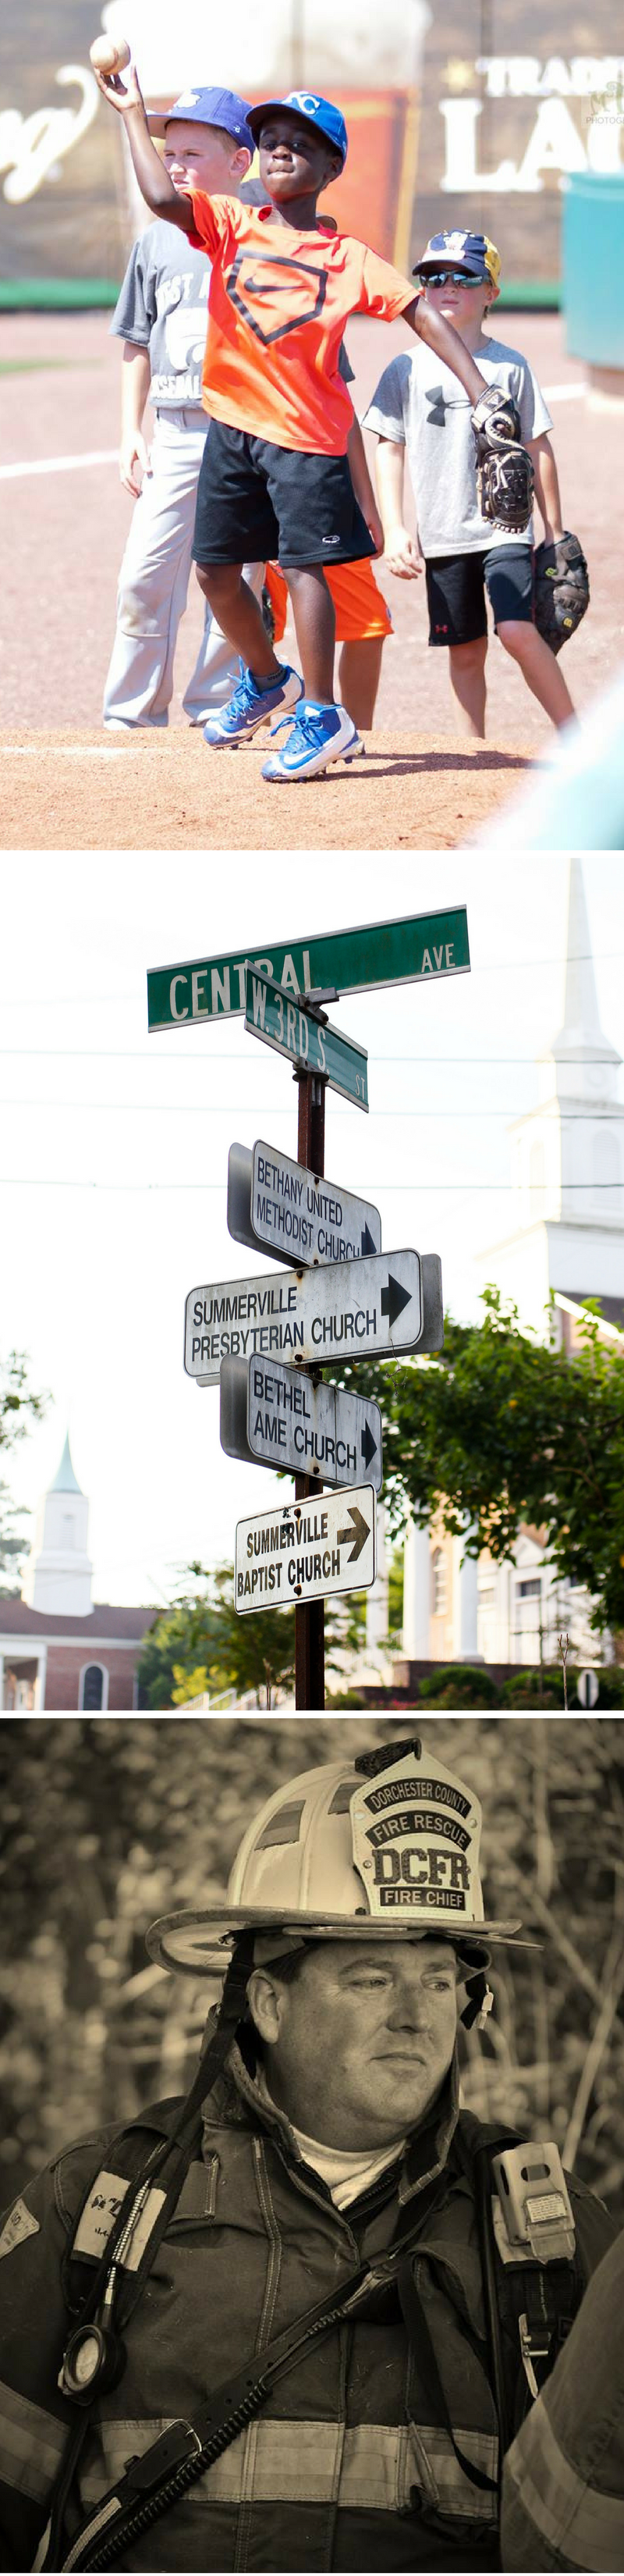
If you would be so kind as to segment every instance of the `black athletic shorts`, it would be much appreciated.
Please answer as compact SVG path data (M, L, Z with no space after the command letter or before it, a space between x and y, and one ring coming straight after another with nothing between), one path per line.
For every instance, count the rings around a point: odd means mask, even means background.
M192 557L200 565L241 564L245 561L278 561L284 568L350 562L374 555L375 546L354 494L347 457L286 449L216 420L210 421L199 474Z
M487 635L488 627L485 593L487 589L493 613L495 630L506 621L533 622L533 561L531 545L500 543L483 552L450 555L427 560L425 569L430 624L429 645L448 647L472 642Z

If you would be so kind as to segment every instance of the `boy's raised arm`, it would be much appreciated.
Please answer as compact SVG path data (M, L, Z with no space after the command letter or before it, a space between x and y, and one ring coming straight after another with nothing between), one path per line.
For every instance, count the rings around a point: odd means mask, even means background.
M473 405L485 394L491 391L455 328L429 305L424 296L417 296L400 316L434 351L439 358L455 373Z
M152 212L190 234L195 230L191 200L176 190L149 133L142 94L134 65L130 63L124 75L112 73L103 74L93 65L94 76L105 99L124 119L134 166L141 193Z

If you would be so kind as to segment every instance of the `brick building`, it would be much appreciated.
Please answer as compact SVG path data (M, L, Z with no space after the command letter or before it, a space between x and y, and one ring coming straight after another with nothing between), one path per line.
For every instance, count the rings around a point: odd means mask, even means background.
M136 1670L142 1641L156 1614L152 1607L92 1603L91 1596L92 1567L87 1552L88 1501L76 1480L67 1439L56 1477L39 1506L34 1539L20 1596L0 1597L0 1710L13 1711L134 1710L138 1705Z

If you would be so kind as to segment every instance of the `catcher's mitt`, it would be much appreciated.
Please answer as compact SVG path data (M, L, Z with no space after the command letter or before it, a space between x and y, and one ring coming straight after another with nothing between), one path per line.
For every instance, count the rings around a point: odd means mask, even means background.
M588 567L578 538L570 532L565 532L559 541L543 542L536 548L534 562L534 597L535 621L538 631L555 655L578 626L588 607L590 596Z
M480 397L471 415L476 451L477 482L481 512L484 518L509 532L520 533L527 527L531 514L534 480L532 460L520 442L520 422L515 403L493 390Z

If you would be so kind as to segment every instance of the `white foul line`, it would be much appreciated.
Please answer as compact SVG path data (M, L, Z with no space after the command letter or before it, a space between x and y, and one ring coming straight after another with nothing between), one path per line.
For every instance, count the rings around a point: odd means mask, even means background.
M16 479L22 477L74 470L78 468L106 464L117 463L119 450L99 451L83 452L78 454L30 461L0 466L0 480Z
M585 381L575 381L544 388L544 399L548 401L562 401L580 398L587 392L588 388Z

